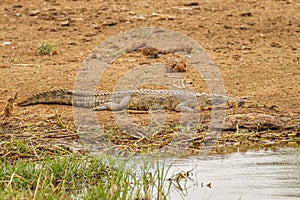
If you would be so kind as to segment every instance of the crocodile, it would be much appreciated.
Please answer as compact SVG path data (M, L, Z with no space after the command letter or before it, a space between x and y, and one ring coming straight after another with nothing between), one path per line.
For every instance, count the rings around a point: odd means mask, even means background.
M224 95L218 94L198 93L182 90L152 90L148 89L136 90L129 90L109 92L99 92L89 91L71 90L62 89L58 90L49 91L36 94L16 104L19 106L26 106L38 104L57 104L68 105L87 108L92 108L96 111L107 110L114 111L118 111L126 109L129 110L141 110L145 111L162 109L180 112L189 112L199 110L203 107L219 105L234 105L235 107L243 105L246 101L243 99L235 99Z

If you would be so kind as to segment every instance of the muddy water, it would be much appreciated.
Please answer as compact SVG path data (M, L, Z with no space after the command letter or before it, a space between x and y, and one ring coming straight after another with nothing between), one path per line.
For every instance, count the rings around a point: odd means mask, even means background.
M241 153L235 153L228 155L216 155L203 158L195 157L187 159L175 160L169 160L174 163L170 171L170 175L183 171L188 171L193 169L190 179L186 181L182 180L177 188L173 187L171 194L171 199L201 199L220 200L247 199L251 200L262 199L300 199L300 148L284 148L274 151L261 151Z

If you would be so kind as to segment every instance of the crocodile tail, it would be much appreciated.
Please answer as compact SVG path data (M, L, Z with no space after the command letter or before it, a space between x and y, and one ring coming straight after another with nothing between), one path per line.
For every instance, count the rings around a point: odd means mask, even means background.
M72 98L73 92L70 90L54 90L52 91L51 91L39 93L30 97L25 100L18 103L17 105L20 106L25 106L37 104L55 104L72 105Z

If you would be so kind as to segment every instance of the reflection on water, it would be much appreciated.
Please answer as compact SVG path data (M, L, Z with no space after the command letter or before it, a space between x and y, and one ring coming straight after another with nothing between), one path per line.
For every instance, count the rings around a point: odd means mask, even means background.
M228 155L216 155L203 158L194 157L180 160L170 160L173 164L170 175L175 174L181 171L188 171L193 169L193 175L190 177L194 180L181 181L181 185L188 189L179 193L177 188L172 189L171 199L208 199L212 200L241 199L273 199L300 199L300 148L283 148L276 151L261 151L241 153L236 153ZM211 188L206 186L211 183Z

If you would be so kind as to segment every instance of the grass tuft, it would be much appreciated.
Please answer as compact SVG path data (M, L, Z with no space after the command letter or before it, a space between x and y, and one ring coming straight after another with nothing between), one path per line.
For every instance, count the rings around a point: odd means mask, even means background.
M169 168L166 168L164 164L161 166L159 161L150 161L150 159L144 159L138 163L132 159L124 160L113 158L106 155L96 157L91 157L59 156L52 158L46 158L42 161L37 162L22 160L13 162L5 161L0 164L0 196L6 199L88 199L151 199L159 197L159 199L165 199L169 192L171 182L166 181L166 175Z
M56 55L58 54L57 47L58 46L45 42L43 42L39 44L37 48L37 53L40 55Z

